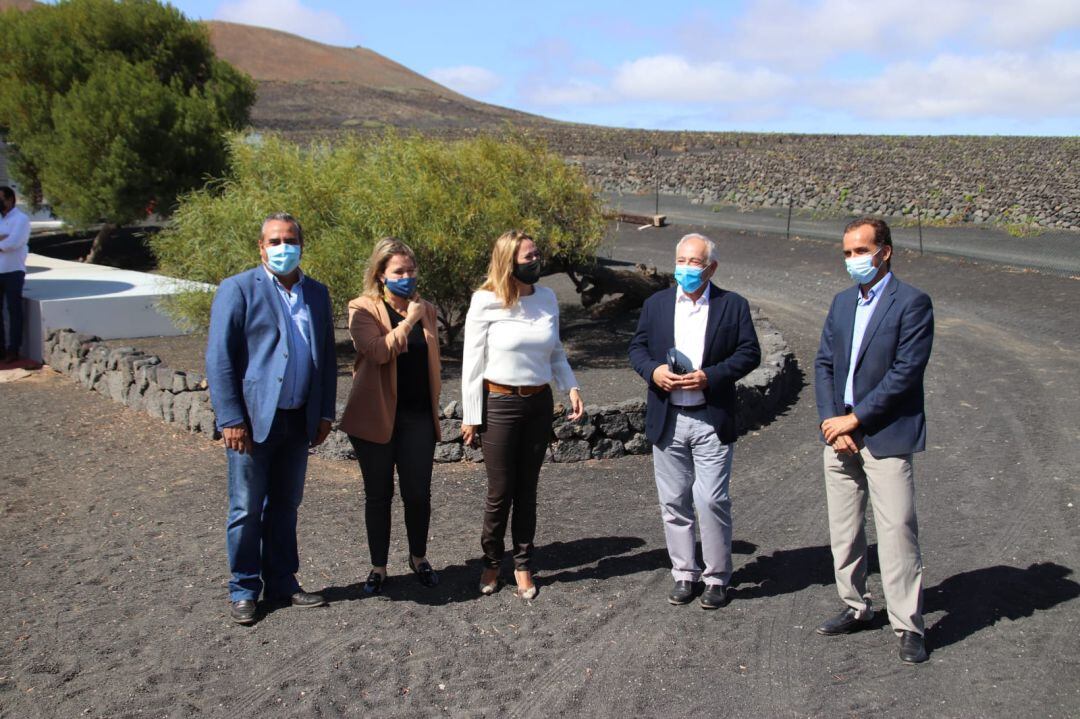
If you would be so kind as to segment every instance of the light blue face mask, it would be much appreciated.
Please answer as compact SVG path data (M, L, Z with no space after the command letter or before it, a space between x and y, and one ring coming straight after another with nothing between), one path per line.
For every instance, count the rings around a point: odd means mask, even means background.
M704 282L703 278L704 268L687 265L676 265L674 272L674 277L677 283L685 293L691 294L700 288Z
M301 249L299 245L283 243L278 245L271 245L266 247L267 265L272 272L278 275L288 275L299 266L301 255Z
M845 259L845 265L848 272L851 277L857 284L861 285L866 284L874 278L878 271L878 267L874 266L873 262L873 258L879 254L882 248L870 255L862 255L855 257Z

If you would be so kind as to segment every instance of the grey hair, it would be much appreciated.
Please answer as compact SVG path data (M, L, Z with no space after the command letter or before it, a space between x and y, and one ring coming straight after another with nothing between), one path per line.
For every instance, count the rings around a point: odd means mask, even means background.
M678 255L679 250L685 241L692 239L696 239L700 240L706 245L707 253L707 262L711 263L715 260L716 248L715 243L705 235L698 233L690 233L683 236L678 242L676 246L676 255Z
M267 216L263 221L260 232L260 243L265 234L265 227L269 222L276 221L282 221L291 223L295 227L298 241L303 243L303 232L300 222L293 216L286 212L276 212Z

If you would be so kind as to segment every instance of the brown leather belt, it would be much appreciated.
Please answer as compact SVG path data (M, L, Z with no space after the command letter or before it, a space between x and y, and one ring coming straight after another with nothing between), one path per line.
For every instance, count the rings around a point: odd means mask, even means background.
M507 386L484 380L484 384L485 390L499 394L510 395L515 395L525 397L538 394L548 388L548 385L530 386Z

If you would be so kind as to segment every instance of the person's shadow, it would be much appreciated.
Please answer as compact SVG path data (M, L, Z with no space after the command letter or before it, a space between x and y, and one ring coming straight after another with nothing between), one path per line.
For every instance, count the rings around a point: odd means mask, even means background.
M542 592L545 585L594 579L600 580L671 567L665 547L632 553L647 544L643 538L614 536L586 538L537 546L535 552L535 580ZM479 599L478 582L483 566L480 559L470 559L465 563L436 568L440 576L439 586L425 589L412 575L391 576L384 586L382 599L411 601L427 605L438 605ZM320 590L329 603L371 598L363 593L361 582L341 587L333 586ZM737 540L733 544L733 553L751 553L757 548L753 544ZM509 560L503 570L503 577L510 580Z
M733 573L730 584L733 589L733 596L742 599L762 598L795 593L814 585L831 585L834 581L830 546L825 545L777 551L767 555L759 555ZM868 548L868 572L877 571L877 553L875 544Z
M1013 620L1028 617L1080 596L1080 584L1068 578L1074 572L1067 567L1053 563L1037 563L1024 568L997 565L959 573L924 591L924 615L945 611L944 616L927 628L927 643L932 648L941 648L961 641L1003 619ZM798 592L815 585L828 586L834 583L831 552L827 545L779 551L756 557L733 574L731 583L737 598L746 599L776 596ZM877 545L870 545L867 552L868 574L879 573ZM878 606L873 627L888 626L887 611Z
M1064 566L1049 562L1032 564L1025 568L999 565L958 573L924 592L924 615L943 610L946 614L927 629L927 643L935 649L959 642L981 630L992 626L1002 619L1014 620L1033 616L1038 609L1044 611L1080 596L1080 584L1068 578L1074 571Z

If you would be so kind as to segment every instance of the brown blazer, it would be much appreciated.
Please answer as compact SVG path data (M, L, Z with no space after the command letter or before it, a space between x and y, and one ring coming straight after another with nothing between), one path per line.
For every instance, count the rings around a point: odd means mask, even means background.
M348 434L367 441L386 444L391 440L397 408L397 356L407 349L407 330L402 324L392 330L387 309L382 299L361 296L349 302L349 329L357 355L354 365L352 386L339 426L341 430ZM441 438L438 403L441 391L441 369L435 309L431 303L421 300L425 310L422 319L422 326L427 343L432 412L436 441Z

